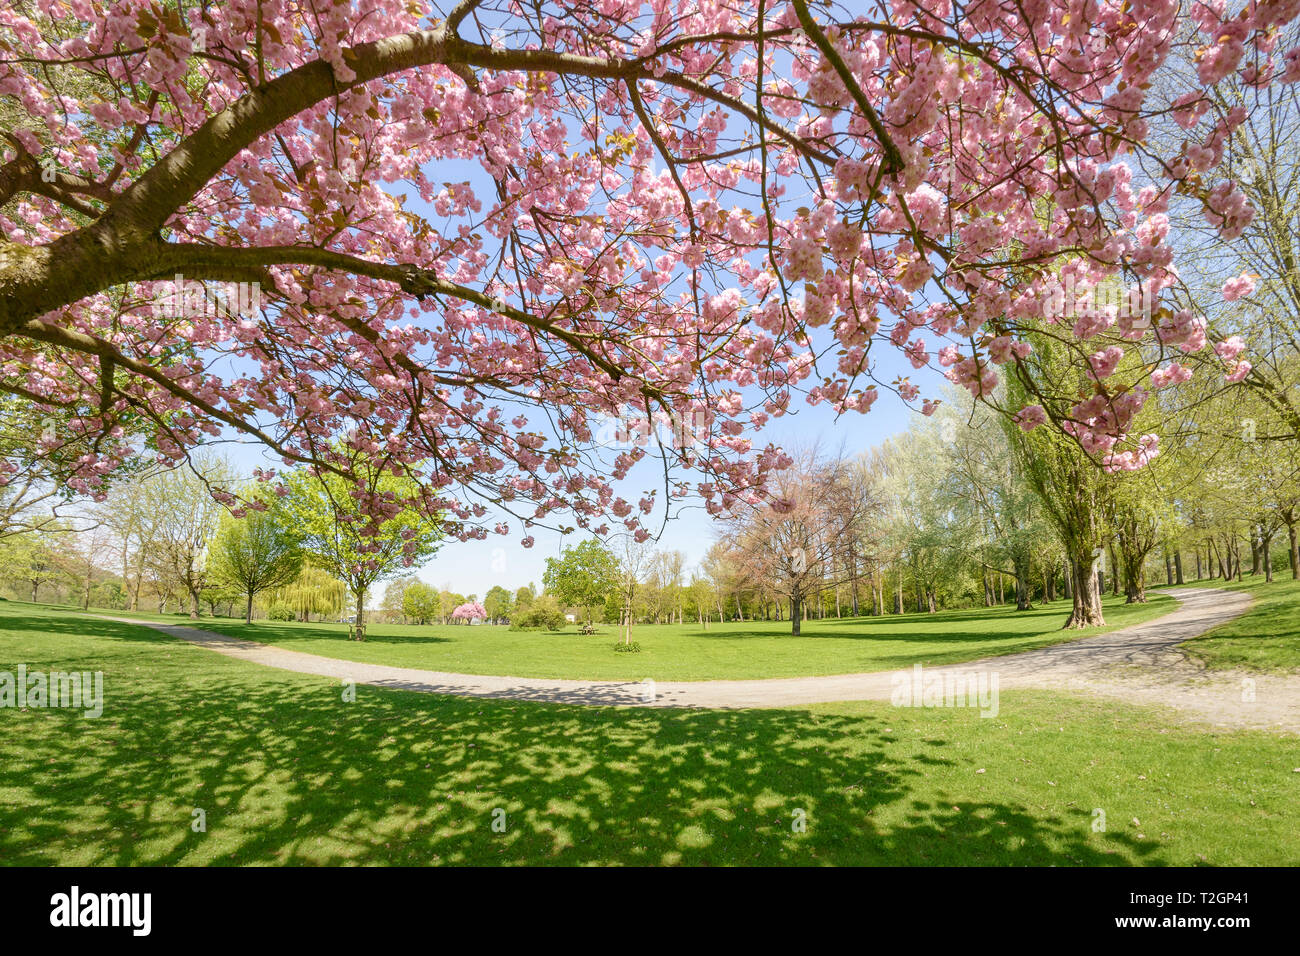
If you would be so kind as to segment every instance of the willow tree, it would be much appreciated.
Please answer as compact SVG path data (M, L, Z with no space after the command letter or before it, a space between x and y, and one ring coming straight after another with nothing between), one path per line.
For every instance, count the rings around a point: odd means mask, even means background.
M298 620L309 621L312 614L335 619L343 610L348 592L346 584L319 567L315 567L308 560L301 568L297 577L290 583L273 591L271 595L271 603L283 603L293 610Z

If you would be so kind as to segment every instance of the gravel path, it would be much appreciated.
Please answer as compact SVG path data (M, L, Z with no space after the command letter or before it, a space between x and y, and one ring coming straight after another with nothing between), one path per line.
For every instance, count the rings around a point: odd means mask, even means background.
M920 693L935 678L970 676L998 689L1049 688L1088 692L1141 704L1174 707L1188 720L1228 728L1262 728L1300 734L1300 676L1204 670L1176 646L1246 612L1252 600L1248 594L1203 588L1173 589L1180 609L1151 622L1040 649L949 666L902 672L893 671L780 679L671 682L617 682L469 675L345 661L255 643L185 626L118 618L126 622L147 626L240 660L288 670L382 687L461 696L589 705L625 705L697 708L787 707L847 700L885 700L917 688L917 705L930 705ZM970 707L982 703L971 697Z

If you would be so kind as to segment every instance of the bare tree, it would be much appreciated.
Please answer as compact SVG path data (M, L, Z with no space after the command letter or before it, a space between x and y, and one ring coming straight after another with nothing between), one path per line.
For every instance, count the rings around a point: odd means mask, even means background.
M163 585L162 591L178 590L190 598L190 618L198 619L203 591L209 586L206 564L208 547L217 529L221 506L212 496L210 483L226 482L229 478L227 465L221 459L208 458L197 461L193 468L184 466L146 480L147 494L144 505L147 525L141 532L141 540L149 542L145 562Z
M621 622L624 638L624 644L629 644L632 627L634 602L643 575L653 557L652 549L645 543L636 541L632 535L623 537L615 552L619 560L619 573L620 595L622 603Z
M856 479L861 477L842 456L822 461L815 449L798 454L794 465L769 482L769 498L766 502L738 510L728 521L722 539L750 581L764 585L788 602L792 635L800 635L805 606L811 598L851 577L844 555L858 541L862 525L877 506L875 496Z

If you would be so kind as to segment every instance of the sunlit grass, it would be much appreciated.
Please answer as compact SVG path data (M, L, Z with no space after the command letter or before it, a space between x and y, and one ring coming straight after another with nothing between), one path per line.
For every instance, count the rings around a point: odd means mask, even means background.
M1260 671L1287 672L1300 670L1300 581L1294 581L1285 570L1271 583L1266 583L1262 575L1245 577L1242 582L1208 582L1209 586L1245 591L1255 599L1249 613L1223 625L1204 636L1185 643L1182 647L1214 669L1232 668Z

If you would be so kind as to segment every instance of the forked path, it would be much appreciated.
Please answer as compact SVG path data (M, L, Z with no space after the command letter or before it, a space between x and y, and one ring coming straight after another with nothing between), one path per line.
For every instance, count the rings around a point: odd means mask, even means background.
M1176 646L1244 613L1252 599L1244 593L1204 588L1172 590L1180 605L1178 610L1148 623L1035 650L924 670L925 682L935 675L996 675L998 689L1049 688L1089 692L1141 704L1171 706L1191 720L1230 728L1258 728L1300 733L1300 676L1204 670ZM241 660L286 670L387 688L471 697L573 704L733 709L785 707L849 700L891 700L898 671L772 679L673 682L546 679L460 674L348 661L283 649L180 625L118 619L146 626Z

